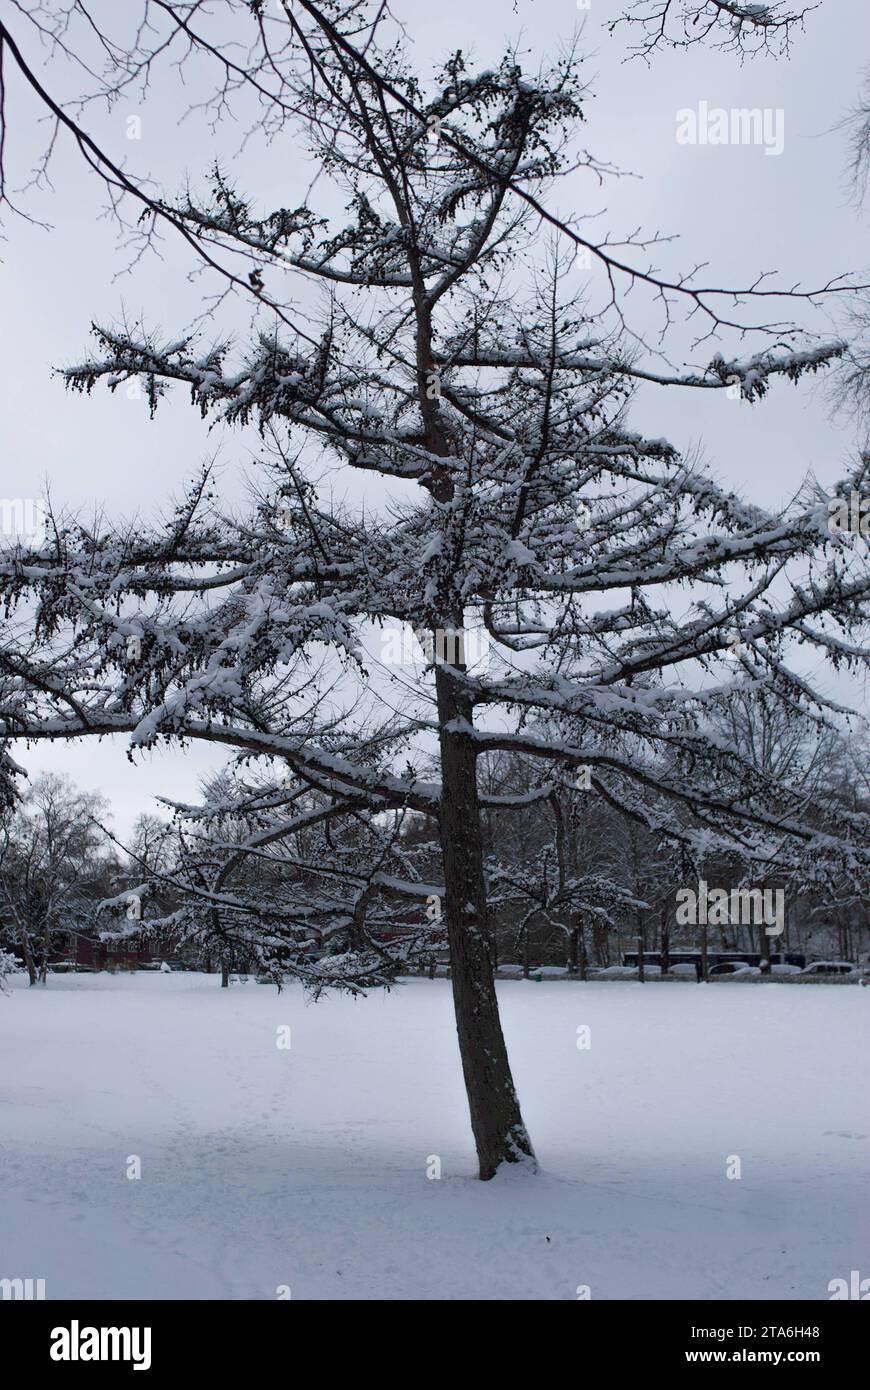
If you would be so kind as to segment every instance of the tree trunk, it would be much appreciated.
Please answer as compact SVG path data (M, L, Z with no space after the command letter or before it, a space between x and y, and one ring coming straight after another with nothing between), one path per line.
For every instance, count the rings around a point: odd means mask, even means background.
M28 974L30 987L37 985L37 973L26 928L21 933L21 943L25 964Z
M222 962L221 967L221 988L228 987L229 981L229 967L226 962Z
M576 923L570 928L569 939L569 945L568 968L570 974L577 974L579 967L579 936L580 928Z
M43 986L47 986L47 977L49 957L51 949L51 934L50 927L47 923L43 932L43 955L39 975L39 981Z
M501 1164L535 1160L514 1087L498 1011L489 940L475 752L471 738L460 725L472 723L473 710L459 682L442 666L436 665L442 784L440 827L445 889L445 916L452 968L451 977L458 1039L481 1180L492 1179Z

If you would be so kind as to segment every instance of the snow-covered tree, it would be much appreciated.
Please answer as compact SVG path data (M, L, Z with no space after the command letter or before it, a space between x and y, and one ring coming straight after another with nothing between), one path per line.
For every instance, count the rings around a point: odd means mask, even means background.
M396 810L372 812L360 798L326 796L301 777L254 778L237 769L208 782L201 807L176 806L177 855L173 864L140 864L145 880L133 890L149 901L161 893L178 904L169 914L150 912L141 925L151 933L170 933L176 942L220 963L224 986L231 970L255 966L279 984L288 976L301 980L315 997L326 987L339 987L354 993L390 984L398 974L427 959L440 933L438 904L443 887L424 881L420 848L404 842L406 812ZM124 909L125 893L107 906Z
M55 934L93 927L96 905L105 889L108 866L105 840L95 820L106 809L101 797L78 790L66 778L46 773L38 777L14 811L7 811L0 822L0 937L21 952L32 984L45 983Z
M17 970L19 964L17 958L7 951L0 949L0 992L6 992L6 986L5 982L6 978Z
M545 211L546 184L569 165L572 130L583 116L583 86L573 56L527 75L514 55L475 73L460 53L437 73L427 91L399 47L357 40L364 6L289 9L277 129L289 120L347 204L343 216L305 205L258 210L220 169L203 197L151 201L204 255L251 269L233 272L268 311L247 346L199 342L188 332L168 341L143 326L98 327L96 352L66 373L71 388L142 378L154 409L173 384L190 390L193 406L225 428L253 424L263 433L261 497L248 514L229 517L206 471L164 524L90 527L54 516L43 547L7 554L0 563L0 587L9 612L0 650L0 718L5 737L35 740L126 735L133 750L198 739L234 750L267 781L286 769L285 804L264 809L280 819L305 918L349 934L329 983L345 984L363 962L346 915L376 922L385 900L419 893L419 881L399 861L396 818L416 813L436 827L457 1029L481 1176L533 1157L512 1080L492 976L482 817L490 810L550 805L562 789L599 798L692 856L738 844L759 863L788 842L795 856L864 863L868 855L867 816L845 808L808 820L804 790L756 767L741 749L711 731L733 699L761 695L822 722L841 717L811 684L800 650L860 668L868 656L864 639L870 575L848 536L832 534L825 495L809 484L782 514L771 514L721 488L665 439L647 438L626 420L634 383L734 393L756 403L776 378L818 371L842 346L790 345L728 360L721 354L681 375L638 363L636 351L577 299L560 246L541 249L540 218L565 234L573 251L581 238ZM489 753L512 752L544 772L529 792L489 797L480 791L477 761ZM295 819L310 804L338 808L319 829L321 859L299 862ZM327 841L327 825L353 807L367 852L358 867ZM249 934L257 915L212 876L203 903ZM326 468L380 481L380 491L340 506L322 485ZM688 290L683 283L654 287L662 298L688 296L694 311L725 327L714 306L724 292ZM318 324L290 308L294 284L319 284L323 292ZM427 661L414 665L390 643L395 633L423 633ZM594 253L612 276L636 281L604 243ZM265 900L265 942L287 898ZM860 461L841 486L867 485L868 463ZM382 847L389 884L376 882Z
M647 908L627 875L623 840L641 829L587 789L570 789L567 785L553 786L547 768L523 756L501 753L482 759L478 773L481 786L506 799L508 810L486 810L485 819L486 870L493 937L503 939L502 959L521 959L525 976L530 973L532 941L550 942L571 973L578 972L584 979L590 959L609 965L609 946L629 917ZM549 798L542 803L539 796L542 786L550 786Z

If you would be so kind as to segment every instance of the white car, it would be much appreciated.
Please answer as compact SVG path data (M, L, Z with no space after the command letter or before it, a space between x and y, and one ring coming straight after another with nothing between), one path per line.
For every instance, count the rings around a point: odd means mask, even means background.
M638 966L615 965L599 968L590 967L587 973L590 979L603 980L613 979L638 980L639 976ZM660 967L646 962L644 968L645 979L662 974Z
M850 962L836 961L818 961L806 966L802 972L804 976L818 977L823 976L856 976L858 972L857 967Z

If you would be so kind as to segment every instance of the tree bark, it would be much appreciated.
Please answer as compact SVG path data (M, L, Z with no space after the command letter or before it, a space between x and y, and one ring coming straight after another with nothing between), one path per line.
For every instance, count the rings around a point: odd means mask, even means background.
M469 733L473 710L457 678L436 663L436 685L439 718L442 783L440 825L445 891L445 918L450 951L453 998L459 1046L481 1179L491 1179L502 1164L535 1160L516 1095L499 1016L489 939L475 751Z
M29 979L29 984L31 987L37 985L37 973L29 940L26 928L21 932L21 942L24 959Z
M50 925L46 923L43 932L43 954L39 974L39 981L43 986L47 986L47 978L49 958L51 947L51 934Z

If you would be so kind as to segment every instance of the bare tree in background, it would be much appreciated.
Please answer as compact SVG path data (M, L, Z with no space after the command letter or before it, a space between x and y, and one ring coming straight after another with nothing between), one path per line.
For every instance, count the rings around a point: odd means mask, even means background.
M54 935L61 931L77 931L93 924L97 903L107 879L107 844L95 820L108 809L101 797L80 791L66 778L44 773L34 783L15 811L7 812L0 826L0 932L23 956L31 985L46 982Z

